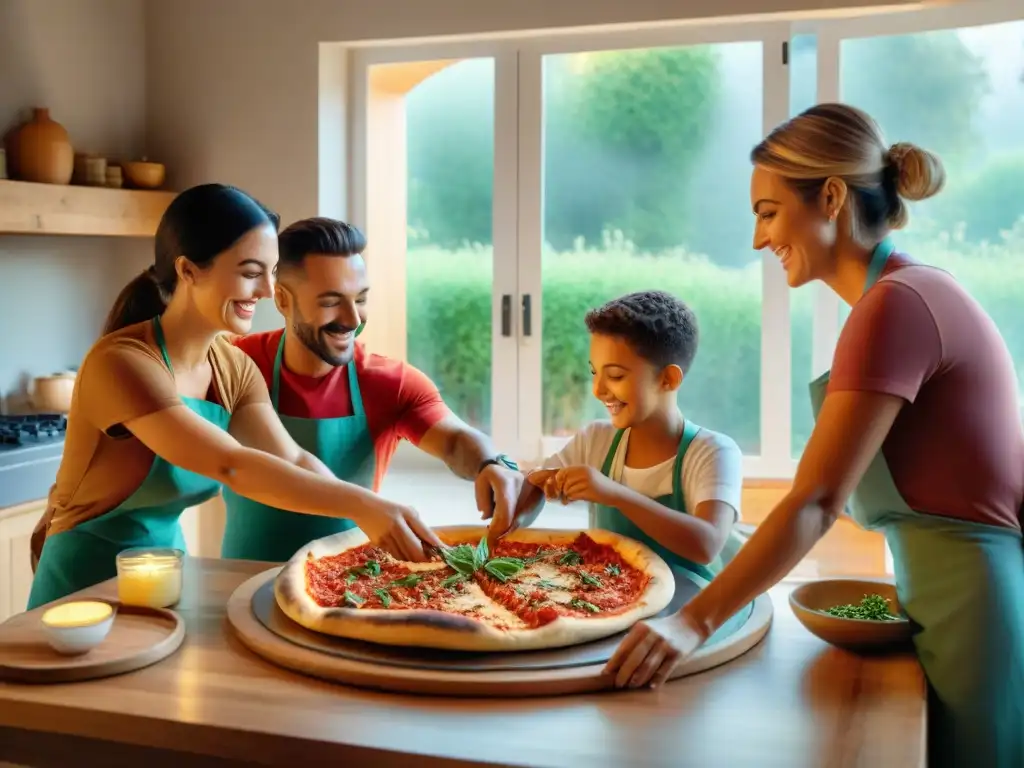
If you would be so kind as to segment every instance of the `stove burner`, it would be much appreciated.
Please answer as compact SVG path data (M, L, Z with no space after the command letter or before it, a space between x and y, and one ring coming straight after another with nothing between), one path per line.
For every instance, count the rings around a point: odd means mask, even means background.
M0 446L20 446L48 442L51 438L62 438L67 428L67 421L66 416L59 414L34 414L32 415L0 416Z

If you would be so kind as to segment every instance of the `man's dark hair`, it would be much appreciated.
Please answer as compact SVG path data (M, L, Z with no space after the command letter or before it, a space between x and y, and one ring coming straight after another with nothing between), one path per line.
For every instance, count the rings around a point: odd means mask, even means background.
M661 291L644 291L629 294L611 301L586 313L585 322L590 333L618 337L626 341L637 354L660 369L673 364L678 365L685 374L696 356L699 335L696 315L685 303L668 293Z
M365 236L359 229L342 221L324 217L314 217L294 222L279 234L279 267L290 267L301 268L306 257L312 254L347 256L362 254L367 244Z

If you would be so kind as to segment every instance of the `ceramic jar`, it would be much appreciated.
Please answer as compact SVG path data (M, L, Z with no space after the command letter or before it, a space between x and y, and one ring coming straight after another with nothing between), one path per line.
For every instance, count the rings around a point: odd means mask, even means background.
M10 140L11 155L9 164L19 180L42 183L67 185L71 180L74 170L74 154L67 131L61 124L51 119L47 108L34 108L32 119L21 126L13 134Z

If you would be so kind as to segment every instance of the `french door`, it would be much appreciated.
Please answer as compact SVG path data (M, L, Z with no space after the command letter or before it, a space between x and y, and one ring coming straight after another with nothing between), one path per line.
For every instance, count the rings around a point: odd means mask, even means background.
M986 0L946 7L817 22L715 25L357 49L350 62L351 124L351 218L367 229L373 297L365 338L373 350L411 361L435 381L452 409L523 460L537 460L557 449L582 425L605 414L590 392L585 310L630 291L661 287L678 295L695 308L701 328L700 350L681 390L680 404L694 421L733 436L744 451L747 478L790 478L812 427L806 383L828 368L845 312L832 292L811 285L791 292L773 256L752 251L748 152L774 126L818 101L848 100L875 115L891 138L935 147L948 165L950 203L918 206L900 243L955 271L995 317L1024 373L1024 328L1019 319L1020 281L1003 279L1015 265L1012 236L1024 241L1024 192L1014 165L1024 153L1019 126L1024 119L1024 9L1009 0ZM958 234L935 229L963 213L965 231Z
M633 289L665 288L683 297L700 316L703 348L681 394L681 404L694 419L731 434L743 445L753 472L782 475L789 469L788 294L778 265L750 247L747 154L768 128L785 118L789 106L783 51L789 24L647 31L620 35L548 37L537 40L374 48L355 52L352 64L352 219L366 227L373 299L365 337L371 349L410 361L435 381L453 410L528 462L558 449L582 424L605 415L591 393L585 311ZM647 131L632 135L606 106L612 98L628 111L631 83L659 90L645 98ZM770 455L784 459L773 471Z

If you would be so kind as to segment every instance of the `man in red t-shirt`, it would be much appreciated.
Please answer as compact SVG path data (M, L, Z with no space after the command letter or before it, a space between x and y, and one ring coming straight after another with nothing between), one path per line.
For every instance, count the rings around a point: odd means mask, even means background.
M253 359L265 377L274 406L287 430L301 447L318 457L338 478L378 491L399 441L403 438L444 462L456 475L475 482L477 503L484 516L512 517L525 481L514 461L496 451L488 437L467 425L448 409L432 381L408 363L368 352L356 339L367 319L366 304L369 286L363 255L367 240L357 228L329 218L314 218L293 223L279 235L280 256L275 302L285 319L285 329L239 337L234 343ZM221 556L281 562L312 540L354 527L350 520L298 514L267 507L226 491L227 520Z

